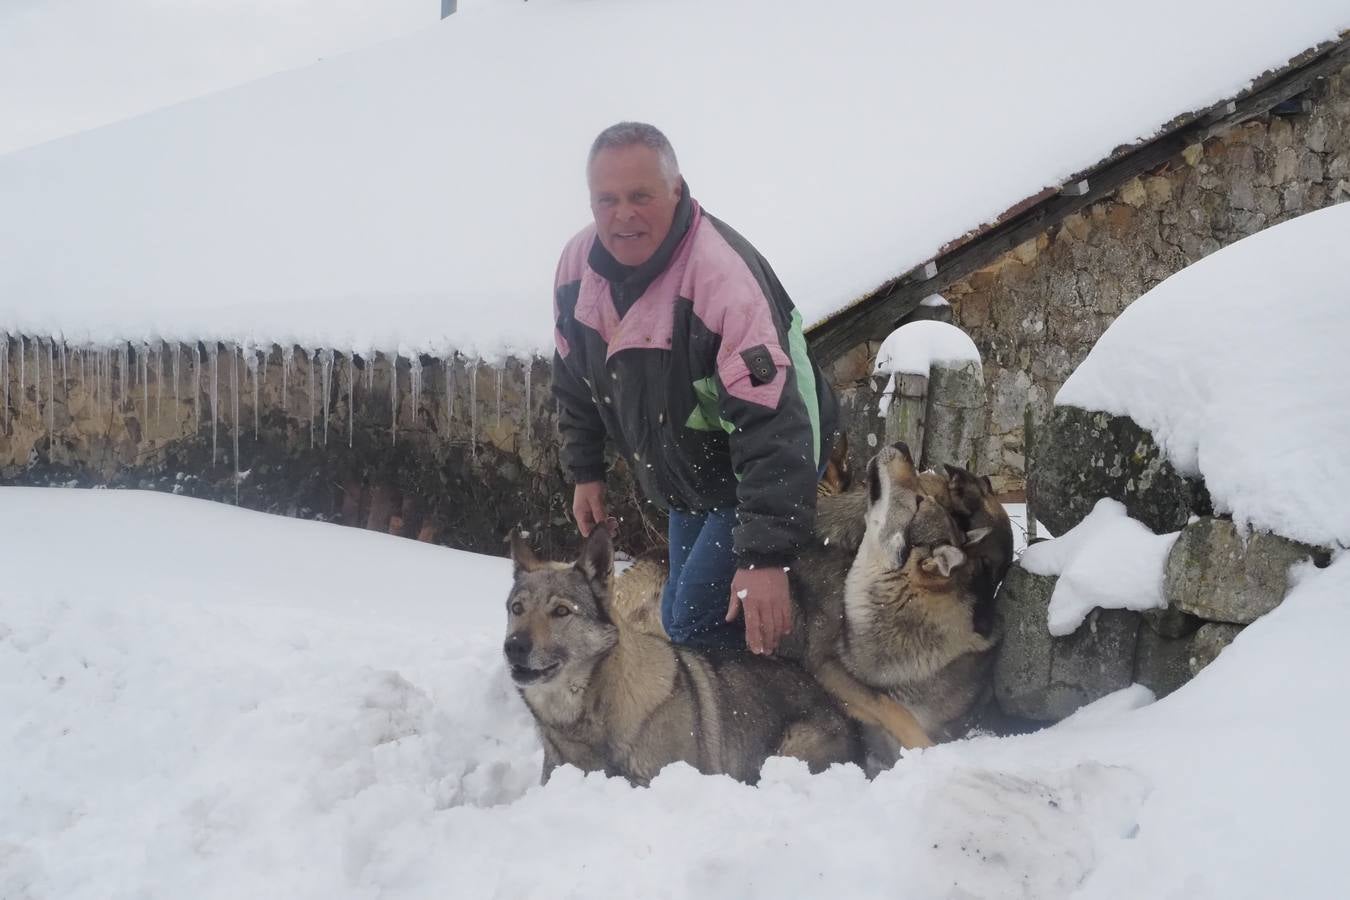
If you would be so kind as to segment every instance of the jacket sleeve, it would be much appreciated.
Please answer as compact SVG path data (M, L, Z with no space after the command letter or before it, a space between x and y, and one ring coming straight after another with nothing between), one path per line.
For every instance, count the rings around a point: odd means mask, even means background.
M733 533L734 550L740 566L788 565L811 537L815 521L819 419L813 368L806 356L799 318L794 314L789 322L760 286L760 282L747 272L744 278L726 279L717 289L737 293L720 299L719 306L725 309L717 364L721 417L732 426L729 436L731 458L737 480L737 524Z
M565 306L555 296L555 352L552 365L552 392L558 404L559 428L563 440L559 458L576 484L605 480L604 454L605 428L590 388L575 368L581 365L564 332L568 327L567 317L557 311ZM567 286L558 289L565 292Z

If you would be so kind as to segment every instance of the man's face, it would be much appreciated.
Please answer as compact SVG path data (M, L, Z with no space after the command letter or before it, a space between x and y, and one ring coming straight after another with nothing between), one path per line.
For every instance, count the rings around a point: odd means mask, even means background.
M602 246L620 263L629 266L638 266L650 259L670 231L680 194L679 178L672 185L666 181L657 151L642 144L600 150L588 170L591 208Z

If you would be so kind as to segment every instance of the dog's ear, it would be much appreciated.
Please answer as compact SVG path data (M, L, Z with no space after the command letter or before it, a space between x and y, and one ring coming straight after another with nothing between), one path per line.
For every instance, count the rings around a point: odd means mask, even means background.
M979 479L983 492L988 496L994 496L994 491L991 480L988 475L980 475Z
M965 562L966 557L963 551L956 547L949 545L941 545L933 550L930 556L921 565L925 570L931 573L935 571L944 577L950 576L951 572Z
M583 544L580 555L575 564L576 569L586 576L589 581L607 583L613 571L613 547L611 535L608 526L604 523L597 523Z
M538 569L541 563L527 541L522 535L518 529L513 529L509 535L510 555L514 565L514 575L518 577L523 574Z
M966 532L964 546L968 547L977 544L993 532L993 528L989 527L984 527Z

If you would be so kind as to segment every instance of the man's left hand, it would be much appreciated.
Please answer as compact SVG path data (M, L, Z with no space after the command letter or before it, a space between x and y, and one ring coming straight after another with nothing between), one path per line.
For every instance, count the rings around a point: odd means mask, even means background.
M787 573L782 567L774 565L761 568L738 568L731 585L730 600L726 621L734 621L743 609L745 617L746 641L752 653L770 655L775 652L782 637L792 631L792 611Z

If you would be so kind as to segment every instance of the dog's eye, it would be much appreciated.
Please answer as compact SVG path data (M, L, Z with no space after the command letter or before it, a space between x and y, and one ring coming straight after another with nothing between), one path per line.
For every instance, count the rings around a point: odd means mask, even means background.
M568 607L564 605L559 605L554 607L551 614L556 618L563 618L572 614L572 610Z
M524 611L524 605L519 601L514 601L509 606L510 612L514 615L521 615Z

